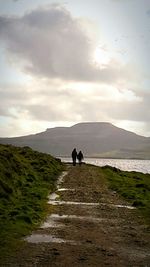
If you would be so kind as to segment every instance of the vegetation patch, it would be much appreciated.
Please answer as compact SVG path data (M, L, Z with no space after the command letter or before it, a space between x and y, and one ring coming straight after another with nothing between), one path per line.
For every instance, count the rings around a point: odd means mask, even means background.
M57 177L64 167L60 160L54 158L50 155L33 151L31 148L27 147L20 148L9 145L0 145L0 216L0 261L1 263L4 257L14 252L20 244L20 238L28 234L37 227L46 214L47 204L47 197L49 193L55 189L55 182Z
M126 199L134 206L138 208L147 221L148 222L150 223L150 174L145 174L138 172L133 171L131 172L126 171L122 171L114 167L108 166L103 166L102 169L109 183L109 187L113 190L120 194L120 195Z

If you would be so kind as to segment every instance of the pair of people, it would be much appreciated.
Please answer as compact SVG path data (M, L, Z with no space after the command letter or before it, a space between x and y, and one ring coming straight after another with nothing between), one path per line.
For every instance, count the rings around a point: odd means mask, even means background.
M73 166L77 165L76 164L76 160L78 159L79 163L80 166L82 163L83 157L84 159L82 151L80 150L78 154L75 147L72 152L72 154Z

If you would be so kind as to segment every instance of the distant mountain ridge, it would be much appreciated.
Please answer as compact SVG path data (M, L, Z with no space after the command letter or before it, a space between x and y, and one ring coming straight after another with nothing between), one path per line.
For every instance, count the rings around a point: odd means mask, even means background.
M117 127L110 123L104 122L85 122L76 124L70 127L61 127L49 128L43 132L31 135L11 138L0 138L0 143L5 144L12 144L18 146L29 146L37 151L49 153L55 156L60 156L64 157L70 156L72 150L75 146L79 150L83 150L84 155L90 157L122 158L150 159L150 138L138 135L134 133Z

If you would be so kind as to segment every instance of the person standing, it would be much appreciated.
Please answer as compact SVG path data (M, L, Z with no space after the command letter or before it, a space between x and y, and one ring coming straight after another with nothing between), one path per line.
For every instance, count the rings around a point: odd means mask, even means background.
M77 156L79 163L80 166L82 163L83 157L84 159L82 151L79 151L79 152Z
M76 164L77 154L76 148L74 148L72 152L72 156L73 166L77 165Z

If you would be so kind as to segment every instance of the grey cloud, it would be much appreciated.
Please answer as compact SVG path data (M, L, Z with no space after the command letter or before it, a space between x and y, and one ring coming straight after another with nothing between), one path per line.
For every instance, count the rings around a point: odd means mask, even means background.
M107 97L105 97L105 100L103 99L94 97L94 94L85 101L81 100L80 105L80 111L82 115L82 120L100 121L103 120L109 121L114 120L118 121L119 120L127 120L140 122L144 122L148 124L149 124L150 118L149 106L150 100L150 93L145 95L145 97L141 98L141 101L129 100L125 100L123 99L119 101L113 99L111 102L110 97L107 102Z
M93 46L91 41L82 29L78 19L73 18L69 12L63 7L56 5L50 5L48 6L39 8L31 11L20 17L12 17L0 16L0 35L1 39L5 44L10 54L15 55L22 61L24 71L28 72L40 77L59 78L66 80L98 81L105 82L114 82L118 79L125 78L125 72L122 66L116 66L115 62L104 69L97 69L92 63L91 57L93 50Z
M24 87L17 85L18 86L13 85L9 86L11 85L2 85L0 86L0 90L1 100L2 98L3 102L6 101L10 101L14 102L12 101L17 100L20 102L21 100L23 101L27 99L27 92L28 94L27 90L24 90Z
M149 108L147 104L146 106L145 103L128 103L126 106L126 103L119 103L121 104L111 105L111 115L114 119L121 120L127 120L141 122L147 122L147 124L150 120ZM119 109L119 113L118 111Z
M22 110L23 105L27 103L30 99L30 93L27 88L23 88L25 87L10 85L12 86L1 85L0 88L0 94L1 98L0 105L0 116L15 117L19 116L18 115Z
M40 80L36 83L26 88L17 86L12 88L6 86L0 89L1 96L0 115L5 116L13 121L19 121L19 123L26 118L32 122L36 122L40 125L44 122L58 122L63 121L67 122L92 121L117 121L124 120L140 122L145 122L148 126L150 119L149 106L150 94L148 93L144 95L141 101L122 100L118 100L112 97L112 102L109 90L106 92L107 89L102 86L99 89L97 84L88 92L86 90L76 90L74 84L74 89L72 89L70 84L70 90L64 88L63 83L57 84L57 86L52 85L48 87L48 80L45 84ZM142 94L140 90L138 95Z
M28 86L20 86L18 85L14 86L4 85L0 87L1 102L0 105L0 116L3 116L13 118L18 118L24 114L32 120L47 121L58 121L65 118L69 121L71 120L72 113L70 109L71 108L74 97L76 98L80 97L73 92L69 92L67 89L63 89L57 84L56 88L53 88L54 84L50 86L46 85L44 88L43 82L38 81L36 84L32 84Z
M147 16L150 17L150 9L146 11Z
M137 0L126 0L126 2L137 2ZM116 0L116 1L125 2L124 0ZM114 0L115 1L115 0ZM140 0L139 0L140 1Z
M1 106L0 109L0 116L7 117L8 116L9 118L10 115L7 109L6 108Z
M63 120L68 121L72 121L72 115L74 115L74 111L70 112L70 111L66 104L65 107L66 108L61 108L58 104L58 109L56 103L49 102L49 105L45 105L41 104L37 105L27 106L27 108L30 112L30 117L33 119L37 119L43 121L59 121Z
M60 89L47 91L47 94L45 91L45 98L46 99L35 105L31 105L27 104L23 107L30 112L29 113L33 120L35 119L49 121L79 121L79 117L81 121L106 121L117 120L121 120L142 121L149 122L150 118L149 107L149 102L148 97L142 101L136 101L126 100L118 101L113 98L111 102L111 96L107 101L107 94L103 93L103 89L101 88L98 93L98 89L94 89L89 95L85 92L81 94L79 91L74 90L70 90L68 95L68 90L63 90L59 95Z

